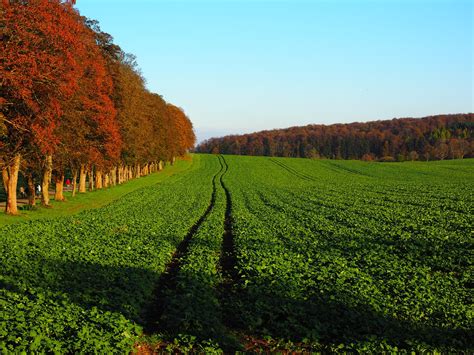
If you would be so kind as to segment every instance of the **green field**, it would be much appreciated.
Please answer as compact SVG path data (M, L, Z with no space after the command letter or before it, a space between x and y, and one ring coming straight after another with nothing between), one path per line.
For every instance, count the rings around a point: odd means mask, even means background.
M191 162L187 160L178 160L174 166L168 165L163 171L158 174L153 174L129 181L125 184L116 186L112 189L95 190L92 193L78 194L73 198L70 190L64 193L67 203L51 200L50 203L53 208L45 208L41 206L38 200L37 205L35 210L21 209L19 215L9 215L0 213L0 226L4 225L33 220L71 215L84 210L102 207L122 197L127 194L144 187L154 185L158 183L172 175L183 172L190 167ZM0 194L4 201L6 197L1 190Z
M160 173L131 182L126 192L114 194L105 201L97 191L76 209L66 209L48 217L45 210L39 217L0 219L1 281L1 303L0 348L3 352L111 352L126 353L134 349L146 349L212 352L241 350L258 351L294 350L313 351L414 351L473 352L473 282L474 160L392 163L233 156L194 155L192 162L180 162L173 173ZM81 211L89 202L94 208Z

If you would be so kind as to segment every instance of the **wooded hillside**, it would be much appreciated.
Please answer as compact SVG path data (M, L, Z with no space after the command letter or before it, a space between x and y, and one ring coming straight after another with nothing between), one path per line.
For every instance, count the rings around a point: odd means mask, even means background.
M24 1L2 0L0 11L0 167L7 198L6 213L16 213L16 196L18 173L22 174L28 182L30 203L34 204L35 184L42 182L42 205L49 205L48 189L51 181L56 182L56 200L63 199L62 188L66 171L73 176L74 194L77 182L79 192L86 192L86 178L90 189L112 185L161 169L163 162L172 161L194 146L195 140L192 124L182 109L164 100L160 95L148 91L134 56L125 52L113 42L112 36L102 31L96 21L82 17L74 6L74 1L46 0L34 0Z
M212 138L200 144L196 152L230 154L314 158L379 160L386 161L421 160L433 160L454 159L474 156L474 113L464 114L440 115L421 118L407 118L359 123L324 125L312 125L265 131L242 135L232 135L220 138Z

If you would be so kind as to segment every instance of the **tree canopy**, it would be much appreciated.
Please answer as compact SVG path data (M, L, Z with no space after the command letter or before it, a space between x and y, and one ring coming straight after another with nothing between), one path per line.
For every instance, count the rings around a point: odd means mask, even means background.
M82 17L74 6L74 1L46 0L10 1L2 0L0 19L1 34L0 49L0 165L5 189L9 196L16 188L15 175L20 171L42 180L51 179L51 174L62 177L65 171L93 171L113 180L124 180L118 177L120 168L127 169L127 176L141 175L141 167L157 166L159 161L172 161L177 156L185 154L196 143L192 123L183 111L147 89L134 56L126 53L117 45L113 43L113 37L101 30L97 21ZM6 207L15 209L10 202Z
M210 139L200 144L197 148L197 152L250 155L314 158L380 160L386 161L403 160L437 160L470 157L474 157L474 113L464 114L442 115L425 117L420 119L408 118L360 123L324 125L312 125L265 131L242 135L234 135Z

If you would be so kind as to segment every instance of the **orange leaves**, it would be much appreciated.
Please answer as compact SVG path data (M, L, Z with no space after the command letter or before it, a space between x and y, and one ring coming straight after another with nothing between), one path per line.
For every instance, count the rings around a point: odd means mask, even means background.
M170 132L176 141L174 145L174 155L181 155L185 154L187 150L192 148L195 143L195 137L191 121L187 117L182 109L175 106L171 104L168 104L168 111L171 118L171 122L173 130Z
M15 121L18 116L29 117L23 123L23 127L14 126L9 131L9 143L15 142L14 147L21 146L23 150L39 149L43 153L51 153L56 149L56 145L59 140L54 133L54 129L59 123L64 103L76 89L80 73L74 56L83 49L76 38L82 27L78 14L69 6L64 6L59 0L36 0L25 3L15 2L6 7L4 13L5 32L0 45L0 75L4 80L4 87L1 92L3 100L13 104L1 109L2 113L11 121ZM25 135L25 130L31 134Z
M349 159L381 159L388 161L399 160L461 158L465 156L470 157L474 156L474 150L469 147L472 141L472 124L474 113L464 114L442 115L425 117L420 119L408 118L360 123L324 125L312 125L275 130L264 131L243 135L209 139L198 146L196 151L203 152L209 152L218 151L224 154L239 154L295 157ZM454 141L448 146L446 140L450 137L459 139L461 147Z
M133 55L123 53L117 45L113 44L111 36L101 32L97 22L82 18L73 7L74 0L32 0L25 2L10 2L2 0L5 5L3 13L5 24L0 42L0 114L5 117L7 136L1 135L2 154L11 155L16 152L54 155L56 164L73 164L114 165L121 159L131 162L143 162L167 159L183 154L194 145L195 139L192 124L181 109L167 104L160 96L147 91Z

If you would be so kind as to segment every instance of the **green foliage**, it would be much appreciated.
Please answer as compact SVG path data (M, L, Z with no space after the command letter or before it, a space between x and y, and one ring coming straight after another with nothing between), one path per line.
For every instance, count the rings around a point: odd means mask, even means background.
M158 173L151 174L137 179L130 180L123 184L115 186L112 188L103 189L85 193L79 193L74 197L71 196L71 192L65 192L64 195L67 199L67 203L60 202L52 200L51 204L54 208L44 208L38 204L34 209L27 209L27 206L21 208L21 214L14 216L0 213L0 226L33 220L43 219L47 219L72 215L85 210L103 207L117 200L130 193L142 188L154 185L175 174L185 172L190 166L190 162L186 160L178 160L173 166L169 165L163 170ZM0 199L4 188L0 186Z
M212 186L206 183L194 185L195 181L211 181L216 162L204 159L195 158L191 169L185 173L168 179L159 184L139 189L100 209L85 211L75 216L40 220L6 226L1 229L0 251L2 256L1 299L3 313L0 329L2 351L29 352L128 352L141 333L142 311L151 300L156 283L178 244L206 209L211 195Z
M231 335L224 325L223 305L220 301L219 296L223 279L220 261L222 249L223 237L225 231L224 224L226 208L226 195L220 180L227 174L225 160L219 157L221 168L213 179L214 193L209 212L200 227L192 237L186 254L183 258L181 267L176 278L176 287L166 291L166 295L163 315L158 322L166 333L166 339L181 339L178 343L182 343L182 335L186 334L193 337L190 349L180 348L184 352L190 350L209 353L210 349L204 350L202 345L217 343L216 351L223 351L220 349L233 349L241 347L235 337Z
M472 160L434 163L392 163L388 164L360 162L312 161L301 159L277 159L277 165L264 157L226 157L233 171L228 177L232 198L238 265L242 281L234 303L234 314L239 315L239 325L244 333L313 344L318 349L332 351L352 351L375 352L404 350L415 351L473 351L472 319L473 225L474 188L472 178L474 172Z
M190 168L157 184L136 190L99 209L84 211L76 215L18 223L0 228L2 322L0 326L0 347L3 352L128 352L141 346L161 352L221 353L240 348L250 351L275 352L287 351L302 352L472 352L473 310L472 303L474 188L473 184L474 160L463 161L384 163L247 157L195 155ZM153 302L155 288L178 246L192 230L193 234L181 259L172 287L164 290L161 318L157 320L160 333L143 337L144 314ZM225 274L221 266L227 202L222 180L231 195L232 228L238 273L231 292L224 293Z
M213 179L214 194L208 215L191 239L188 250L182 261L182 265L177 276L176 288L172 290L167 290L163 315L159 322L163 328L167 330L172 337L185 333L194 335L202 339L211 339L222 338L225 331L221 322L222 316L219 302L217 298L217 288L222 280L218 269L224 226L225 205L226 201L224 192L219 182L219 178L225 171L223 165Z

